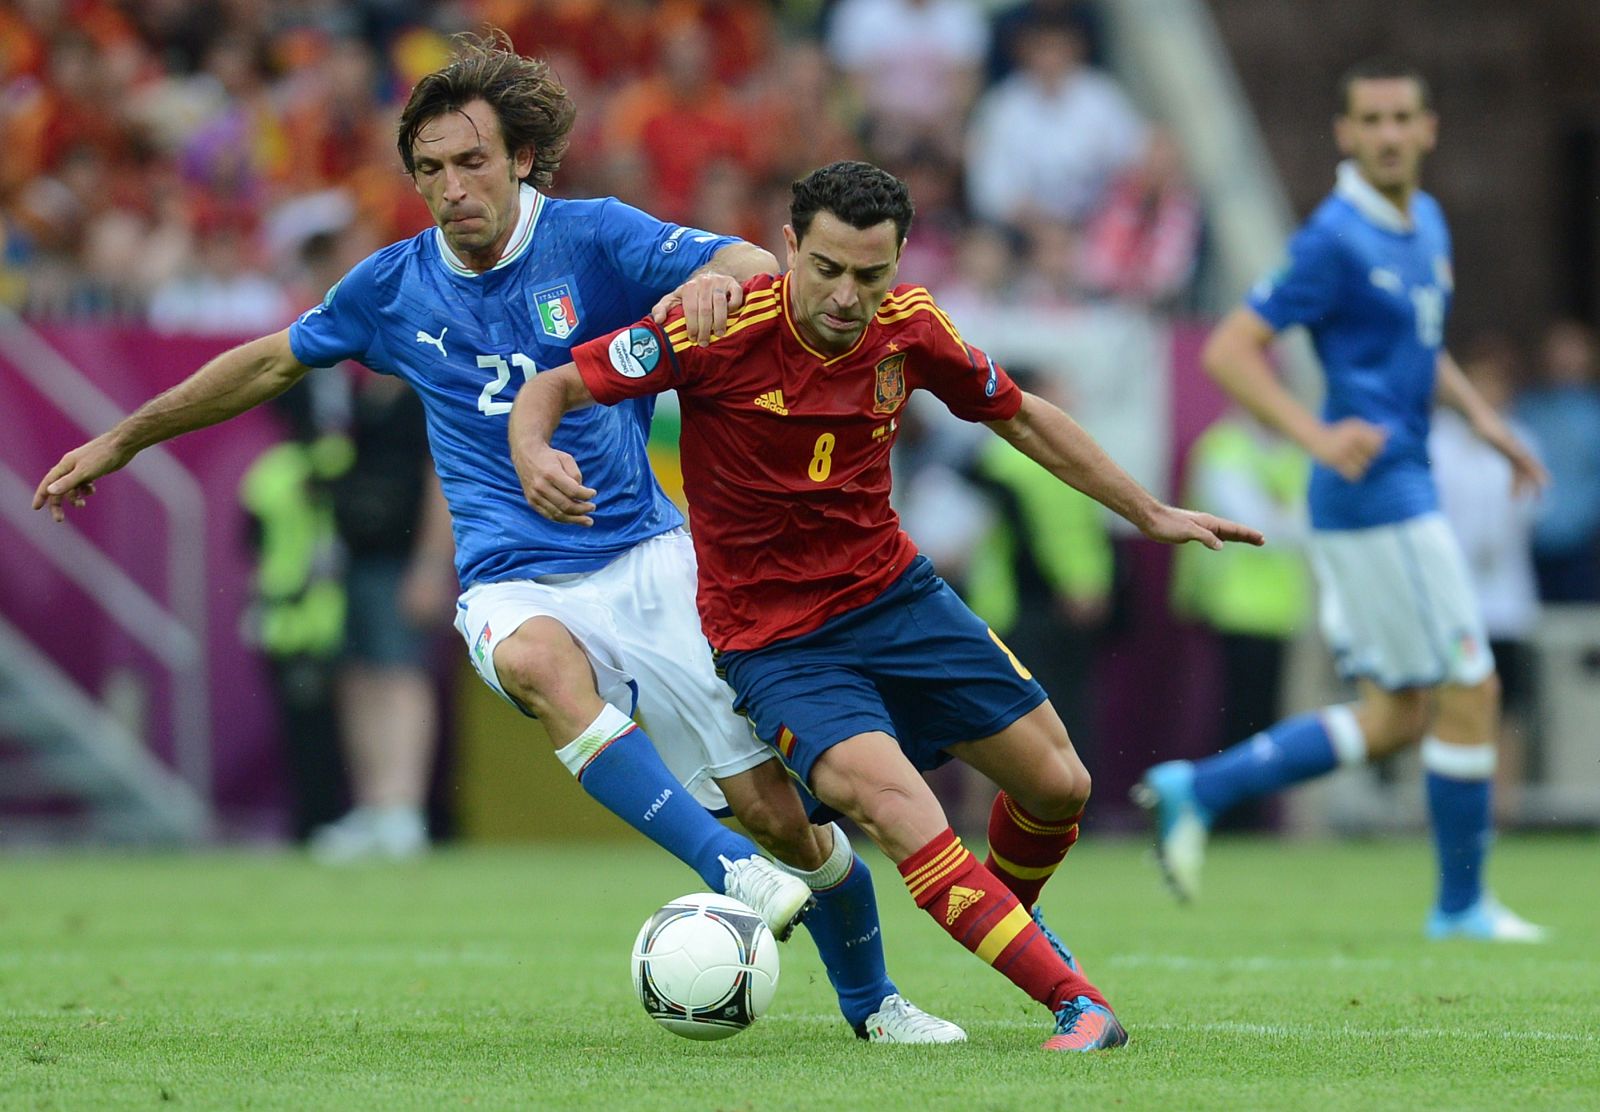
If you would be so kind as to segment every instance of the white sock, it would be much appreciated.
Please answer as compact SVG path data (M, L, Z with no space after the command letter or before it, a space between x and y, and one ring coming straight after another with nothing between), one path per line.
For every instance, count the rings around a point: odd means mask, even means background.
M1364 763L1368 757L1367 739L1351 706L1341 704L1324 708L1321 715L1340 767Z
M1424 738L1421 747L1422 765L1426 770L1451 779L1464 781L1493 779L1497 755L1494 743L1468 745L1447 743L1432 735Z
M620 710L607 703L594 721L571 742L556 750L556 757L578 779L587 765L605 746L635 726L634 722Z
M807 871L788 865L781 861L776 862L779 868L803 880L814 890L824 890L840 882L848 873L854 857L852 848L843 830L834 822L830 826L833 836L833 847L827 860L817 870Z

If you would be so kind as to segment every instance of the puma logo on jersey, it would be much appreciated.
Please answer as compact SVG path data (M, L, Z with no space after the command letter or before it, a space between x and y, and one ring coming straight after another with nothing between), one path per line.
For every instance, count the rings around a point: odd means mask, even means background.
M984 889L975 889L959 885L952 885L948 895L946 914L946 925L953 925L963 912L987 895Z
M785 404L782 389L767 392L760 395L754 400L754 404L760 407L765 408L781 416L787 416L789 412Z
M437 339L420 329L416 332L415 342L429 344L437 347L443 357L449 358L443 342L445 335L448 331L448 325L441 330Z
M1405 296L1405 284L1401 276L1393 270L1381 267L1373 267L1369 273L1369 280L1372 285L1398 296Z

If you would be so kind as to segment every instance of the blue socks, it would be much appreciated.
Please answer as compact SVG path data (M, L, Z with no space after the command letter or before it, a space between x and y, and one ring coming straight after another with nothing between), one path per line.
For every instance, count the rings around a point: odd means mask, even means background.
M603 806L697 872L710 890L724 891L726 869L719 857L735 860L758 854L755 844L716 821L665 766L645 732L619 710L609 705L579 737L556 752L558 757L577 778L583 789Z
M1287 719L1221 753L1194 763L1193 793L1196 801L1209 819L1217 817L1241 801L1270 793L1333 770L1339 763L1339 753L1320 712Z
M1421 745L1428 805L1437 857L1439 888L1437 910L1446 914L1460 913L1475 904L1482 895L1482 867L1492 835L1492 779L1495 755L1492 745L1472 746L1449 745L1429 736Z
M1243 800L1273 792L1365 758L1365 741L1352 711L1346 706L1331 706L1317 713L1287 719L1224 752L1193 763L1192 794L1207 823ZM1451 745L1429 736L1420 747L1438 870L1438 910L1449 915L1472 907L1482 897L1482 871L1492 833L1492 783L1495 761L1494 745Z
M887 996L898 991L887 975L880 922L872 879L866 864L854 853L842 829L833 824L833 848L826 863L811 873L780 863L782 869L808 882L818 903L803 922L816 945L846 1021L859 1028Z
M846 1021L856 1027L876 1010L885 997L898 991L887 975L881 930L872 878L864 862L852 853L851 869L844 880L832 888L814 891L818 904L804 922L814 940Z

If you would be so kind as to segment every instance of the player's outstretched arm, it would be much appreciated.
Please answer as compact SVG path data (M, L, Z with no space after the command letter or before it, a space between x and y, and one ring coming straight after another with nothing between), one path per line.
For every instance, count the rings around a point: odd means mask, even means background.
M1194 540L1216 550L1227 540L1262 545L1263 535L1253 528L1211 515L1164 505L1129 475L1071 417L1052 404L1032 394L1024 393L1022 408L1010 420L988 422L989 427L1058 478L1127 519L1151 539L1176 544Z
M1382 449L1387 436L1383 428L1353 417L1331 424L1325 424L1295 398L1279 379L1266 356L1274 334L1272 327L1252 309L1241 307L1230 312L1210 335L1201 358L1207 373L1233 398L1264 423L1302 446L1308 453L1352 482L1360 479Z
M744 283L759 274L779 272L776 257L765 249L740 241L721 248L679 287L658 301L651 312L657 325L664 325L671 310L681 303L687 334L694 344L703 346L725 331L729 313L742 304Z
M539 514L555 522L591 526L596 490L584 486L581 470L572 455L554 448L550 442L563 414L596 402L574 364L570 363L537 375L520 389L509 418L508 434L512 458L527 501Z
M212 359L183 382L152 399L108 431L67 453L47 472L35 490L33 509L48 508L54 521L63 521L66 503L82 508L87 497L95 492L94 481L123 467L143 449L181 434L226 420L283 392L309 370L293 355L286 330L238 346Z
M1441 350L1438 358L1436 393L1439 401L1454 408L1465 417L1476 434L1502 454L1512 466L1514 488L1518 492L1534 493L1546 487L1550 480L1549 474L1537 458L1500 415L1475 388L1448 351Z

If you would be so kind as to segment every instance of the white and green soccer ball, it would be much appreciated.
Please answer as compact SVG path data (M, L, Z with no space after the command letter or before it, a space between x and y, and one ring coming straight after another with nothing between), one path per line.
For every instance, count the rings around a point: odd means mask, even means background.
M671 901L652 914L639 931L631 953L634 988L647 1013L670 1032L693 1040L715 1040L730 1037L747 1028L767 1011L778 985L779 963L776 940L760 916L748 906L728 896L706 892L687 895Z

